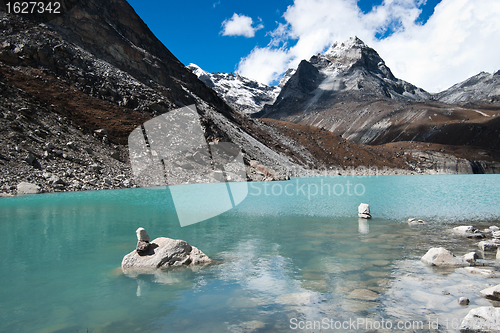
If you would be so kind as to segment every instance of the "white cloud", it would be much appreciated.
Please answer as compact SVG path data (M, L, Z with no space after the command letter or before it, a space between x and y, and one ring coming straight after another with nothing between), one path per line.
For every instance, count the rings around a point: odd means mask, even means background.
M252 18L244 15L238 15L235 12L231 18L226 20L222 22L223 31L221 32L223 36L243 36L249 38L254 37L256 31L265 27L261 24L260 24L253 28L253 22Z
M425 0L387 0L365 15L357 6L357 0L295 0L294 4L288 8L283 17L287 24L280 24L276 30L268 34L273 38L267 47L260 48L256 47L249 55L241 60L238 66L238 73L268 84L277 79L281 73L289 67L295 67L303 59L308 59L314 54L323 51L335 41L343 41L355 35L377 50L396 76L432 92L438 92L481 71L493 72L500 69L500 60L498 56L500 49L500 2L496 0L444 0L436 6L434 13L424 25L415 22L420 13L419 5ZM395 31L390 37L379 40L374 36L384 33L388 29ZM287 46L291 41L296 41L295 45Z
M238 65L238 72L247 77L252 78L260 82L268 83L279 79L281 74L288 69L289 57L287 51L282 48L254 48L248 56Z

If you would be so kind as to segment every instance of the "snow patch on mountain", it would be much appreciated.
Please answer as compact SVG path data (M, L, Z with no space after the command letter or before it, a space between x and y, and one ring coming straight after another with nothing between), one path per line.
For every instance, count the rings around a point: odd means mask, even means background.
M273 104L282 87L276 86L268 86L235 73L210 73L205 71L195 64L190 64L186 67L193 72L203 82L211 88L233 108L237 111L250 114L260 111L266 104Z
M280 81L278 85L279 88L283 88L284 86L293 75L294 75L296 71L297 70L293 68L289 68L285 73L281 80Z

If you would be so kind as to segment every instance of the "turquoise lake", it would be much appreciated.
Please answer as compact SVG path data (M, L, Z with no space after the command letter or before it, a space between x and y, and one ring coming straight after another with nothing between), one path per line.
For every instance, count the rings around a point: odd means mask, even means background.
M500 283L500 277L491 279L468 273L464 269L440 270L425 266L419 259L429 248L443 246L460 256L477 248L476 241L455 236L448 229L460 225L473 225L481 229L500 224L500 175L437 175L430 176L326 177L294 178L285 182L248 183L248 196L235 208L207 220L184 227L180 226L169 189L136 189L48 194L0 199L0 230L5 244L0 266L0 332L303 332L366 331L390 323L393 331L422 323L425 330L456 331L461 320L472 307L493 304L477 296L478 291L488 286ZM216 264L190 269L178 269L149 275L129 276L122 274L120 267L123 256L136 248L135 229L145 227L152 239L161 236L185 240L216 260ZM358 220L357 208L361 202L370 204L372 220ZM492 254L486 253L482 261L500 273L500 269ZM408 226L407 218L425 219L426 225ZM472 300L468 307L460 307L456 301L462 295ZM192 204L194 208L205 205L201 195ZM208 199L212 184L205 184ZM343 323L356 322L356 329Z

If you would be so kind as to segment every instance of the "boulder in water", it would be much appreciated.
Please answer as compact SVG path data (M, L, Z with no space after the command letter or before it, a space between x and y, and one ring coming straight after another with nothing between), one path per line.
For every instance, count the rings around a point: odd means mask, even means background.
M463 256L463 259L467 262L472 265L475 264L475 263L478 258L477 254L474 252L469 252Z
M477 229L472 226L457 226L459 227L454 227L452 230L455 234L463 236L469 238L484 238L484 235Z
M460 297L458 300L459 305L464 306L465 306L469 305L470 301L468 298L464 297Z
M472 309L469 312L462 321L460 328L461 332L500 332L500 308L496 308L492 306L485 306Z
M480 250L488 252L489 251L497 251L497 250L500 246L500 241L496 240L498 239L494 239L492 240L482 241L478 243L478 246Z
M148 243L147 249L141 253L135 250L124 256L121 266L124 273L128 273L153 271L159 269L167 269L171 267L188 266L211 263L213 261L201 251L182 240L176 240L164 237L159 237Z
M433 248L429 249L427 253L421 258L421 261L428 265L435 266L467 266L470 264L461 257L457 257L449 251L444 248L440 247L441 248Z
M500 301L500 285L497 285L481 290L479 293L480 296L488 299L496 301Z

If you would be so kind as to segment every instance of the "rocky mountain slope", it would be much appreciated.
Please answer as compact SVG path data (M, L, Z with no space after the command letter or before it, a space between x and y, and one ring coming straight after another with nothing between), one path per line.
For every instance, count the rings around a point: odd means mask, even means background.
M257 158L262 164L279 165L283 170L297 166L286 157L271 149L261 142L272 141L261 125L233 110L172 55L156 38L124 0L92 1L82 2L63 15L43 22L31 17L9 14L0 8L0 74L3 101L0 107L3 116L0 140L2 144L0 148L2 172L2 190L14 193L16 184L22 181L35 182L44 191L109 188L129 186L133 183L125 144L132 130L146 121L162 113L187 105L196 104L208 142L231 141L238 144L246 154L246 161ZM48 177L47 169L60 179L57 185ZM116 162L115 169L107 169ZM75 186L70 186L75 179Z
M484 96L491 100L496 93L495 86L497 75L483 75L475 80L452 87L447 92L434 96L419 88L395 77L375 50L367 46L357 38L352 38L346 42L333 45L327 52L312 57L309 61L303 60L293 75L284 86L273 105L266 105L261 112L254 114L255 117L279 119L323 128L357 143L378 144L399 141L416 141L455 145L471 145L485 148L498 149L500 145L499 131L500 127L500 104L483 104ZM472 105L463 104L459 105L444 103L463 101L465 94L470 96L464 100L472 100L472 92L488 86L484 94L474 97L479 103Z
M435 99L441 102L450 104L469 103L475 103L480 102L485 103L496 104L500 103L500 71L498 71L494 74L482 72L462 82L456 84L444 91L436 94Z
M281 88L266 85L237 74L229 73L210 73L203 70L195 64L190 64L186 67L193 72L199 79L212 89L230 105L233 109L247 114L251 114L260 111L265 105L274 103L277 96L281 90Z
M396 152L391 147L382 146L376 149L349 142L327 131L319 132L313 127L292 128L298 125L258 121L234 110L212 90L175 58L147 27L124 0L90 0L85 2L63 1L69 10L62 15L48 20L6 13L0 2L0 176L0 194L15 194L19 183L28 181L43 192L134 187L127 147L128 136L137 127L160 114L195 103L207 142L229 141L237 144L242 150L249 180L280 179L292 176L345 173L345 169L368 165L379 170L389 166L405 173L432 172L495 172L498 156L486 149L479 155L471 151L444 153L452 148L418 147L411 148L424 154L430 148L434 157L419 166L414 157ZM442 161L449 163L444 169L440 167Z

